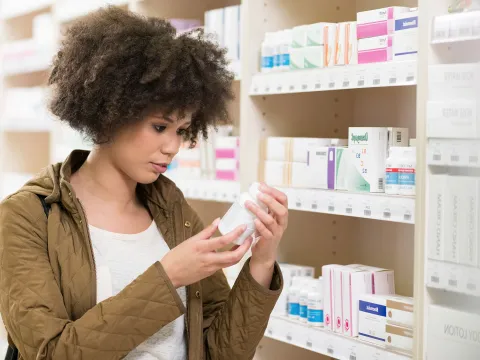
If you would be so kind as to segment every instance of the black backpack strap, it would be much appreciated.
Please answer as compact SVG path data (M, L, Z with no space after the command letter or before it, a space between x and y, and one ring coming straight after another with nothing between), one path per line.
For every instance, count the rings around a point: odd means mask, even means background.
M5 358L5 360L17 360L18 358L18 352L17 348L11 345L9 345L7 351Z
M47 196L40 195L37 194L37 195L41 202L46 216L48 218L49 213L50 209L50 205L46 203L45 199L46 197Z
M5 360L17 360L19 355L18 350L13 343L9 341L9 344L5 358ZM42 195L37 195L41 203L46 216L48 219L50 209L50 205L46 203L45 199L46 197Z

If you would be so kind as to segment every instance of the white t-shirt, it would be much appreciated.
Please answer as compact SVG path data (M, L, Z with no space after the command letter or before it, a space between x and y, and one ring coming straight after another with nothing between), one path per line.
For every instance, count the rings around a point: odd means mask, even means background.
M138 234L122 234L114 233L91 226L89 227L97 270L97 302L102 301L111 296L116 295L154 263L159 260L170 250L154 221L148 229ZM124 359L131 360L186 360L187 358L184 316L183 315L171 323L165 326L127 355ZM186 293L185 288L181 286L177 291L182 301L186 306Z

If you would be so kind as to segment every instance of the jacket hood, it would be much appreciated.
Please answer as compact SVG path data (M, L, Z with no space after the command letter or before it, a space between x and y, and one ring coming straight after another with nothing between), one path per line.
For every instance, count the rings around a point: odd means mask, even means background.
M67 207L71 197L74 192L70 182L71 174L78 170L87 158L90 152L83 150L74 150L63 163L58 163L50 165L42 170L37 176L26 183L20 190L29 192L46 197L45 200L48 204L57 203L61 203ZM137 187L137 193L142 200L150 201L165 210L171 210L175 202L180 201L183 197L180 191L173 182L161 174L160 176L154 183L148 184L139 184Z

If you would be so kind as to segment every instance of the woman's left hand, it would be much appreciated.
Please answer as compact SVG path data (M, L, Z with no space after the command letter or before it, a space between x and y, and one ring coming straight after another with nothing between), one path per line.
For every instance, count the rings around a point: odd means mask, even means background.
M255 223L257 234L261 237L252 249L252 257L250 261L251 267L256 266L263 267L267 269L273 269L277 255L277 249L288 223L288 200L286 195L280 191L261 183L260 189L261 193L257 196L260 201L266 205L269 210L268 213L252 202L246 202L246 208L256 215Z

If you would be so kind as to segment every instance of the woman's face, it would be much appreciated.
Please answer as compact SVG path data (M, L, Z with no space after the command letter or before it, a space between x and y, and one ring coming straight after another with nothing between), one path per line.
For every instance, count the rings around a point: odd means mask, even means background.
M164 173L172 160L178 152L181 145L184 140L184 135L191 123L192 113L186 113L184 118L179 118L178 114L174 113L168 116L164 116L161 112L155 112L150 115L146 116L143 121L122 130L113 140L109 145L112 158L116 167L133 180L138 183L147 184L156 181L160 174Z

